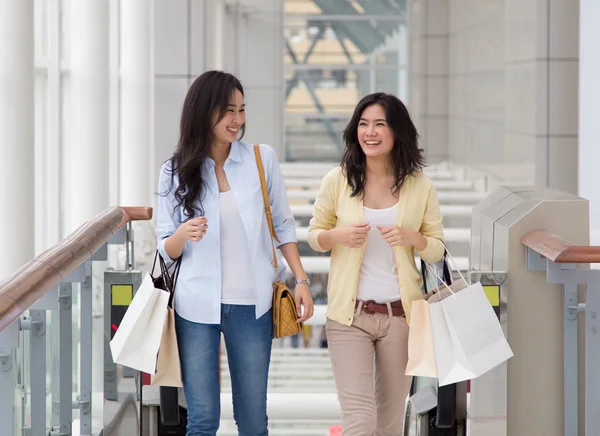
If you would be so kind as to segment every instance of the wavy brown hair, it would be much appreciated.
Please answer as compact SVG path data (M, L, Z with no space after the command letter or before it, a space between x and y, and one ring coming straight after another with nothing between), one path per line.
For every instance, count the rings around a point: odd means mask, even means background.
M231 74L220 71L209 71L204 73L195 80L189 89L183 105L180 126L180 135L176 150L170 160L171 186L167 193L173 189L175 175L177 175L179 184L175 190L174 195L176 201L175 209L183 206L185 216L184 220L193 218L197 214L204 215L202 203L206 189L206 183L202 176L202 166L209 154L210 148L214 140L213 129L224 117L236 90L240 91L244 95L243 87L238 79ZM212 124L214 113L218 113L217 122ZM245 123L241 128L240 140L245 130Z
M421 150L418 146L419 135L407 109L400 99L393 95L384 93L373 93L362 98L356 107L352 116L343 133L343 139L345 143L345 149L343 153L341 164L354 197L363 195L366 181L366 157L360 145L358 138L358 127L360 119L365 109L373 105L380 105L385 111L387 123L394 135L394 145L391 152L390 159L394 170L395 182L393 188L395 192L399 191L408 176L416 172L422 171L425 166L425 160Z

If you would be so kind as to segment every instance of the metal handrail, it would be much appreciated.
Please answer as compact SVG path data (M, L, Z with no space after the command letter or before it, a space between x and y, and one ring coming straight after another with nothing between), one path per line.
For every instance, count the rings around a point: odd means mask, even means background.
M522 244L546 258L556 263L600 263L600 246L579 246L557 235L545 230L535 230L525 235L521 240Z
M116 233L128 223L132 221L152 219L152 207L112 207L97 216L84 224L61 241L36 257L0 283L0 331L19 318L24 312L47 292L82 264Z

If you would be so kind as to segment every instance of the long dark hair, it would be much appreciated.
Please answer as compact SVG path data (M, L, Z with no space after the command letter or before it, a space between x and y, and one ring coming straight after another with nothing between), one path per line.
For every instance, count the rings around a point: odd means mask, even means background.
M183 105L180 126L180 135L177 147L170 160L171 182L171 190L173 187L175 174L177 175L179 184L174 193L176 204L176 209L183 205L185 220L192 218L198 213L203 216L204 212L202 204L206 188L206 183L202 176L202 166L209 153L211 145L214 140L213 127L222 120L227 110L227 106L231 104L235 90L239 90L244 95L243 87L238 79L232 75L221 71L209 71L204 73L195 80L189 89ZM216 123L212 122L215 111L218 115ZM241 128L240 140L244 133L245 123Z
M383 93L373 93L362 98L356 107L351 119L343 132L343 137L345 144L341 165L345 173L354 197L363 195L366 178L366 157L360 146L357 132L360 119L365 109L373 105L378 104L384 109L387 122L394 135L394 144L390 156L394 171L395 181L393 188L394 192L398 192L408 176L423 169L425 165L425 160L422 154L422 150L418 148L418 132L405 105L394 95Z

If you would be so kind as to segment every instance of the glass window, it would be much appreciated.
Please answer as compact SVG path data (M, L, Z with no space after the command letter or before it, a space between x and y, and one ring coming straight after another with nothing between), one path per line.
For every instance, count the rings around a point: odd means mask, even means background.
M34 30L35 52L35 56L39 58L45 58L48 54L48 9L47 0L34 0Z
M285 43L285 122L286 152L288 160L338 160L343 146L341 134L356 104L364 95L379 91L392 93L405 100L407 96L407 42L405 2L382 0L286 0L284 33Z

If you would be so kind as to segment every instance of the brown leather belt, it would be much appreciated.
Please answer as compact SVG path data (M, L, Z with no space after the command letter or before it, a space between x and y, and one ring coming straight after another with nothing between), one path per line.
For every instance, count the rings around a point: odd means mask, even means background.
M369 314L379 313L384 314L389 314L388 308L385 303L376 303L374 300L362 301L362 311ZM393 316L404 316L405 314L402 304L401 299L393 302L389 302L391 307ZM355 306L356 309L361 301L357 299Z

